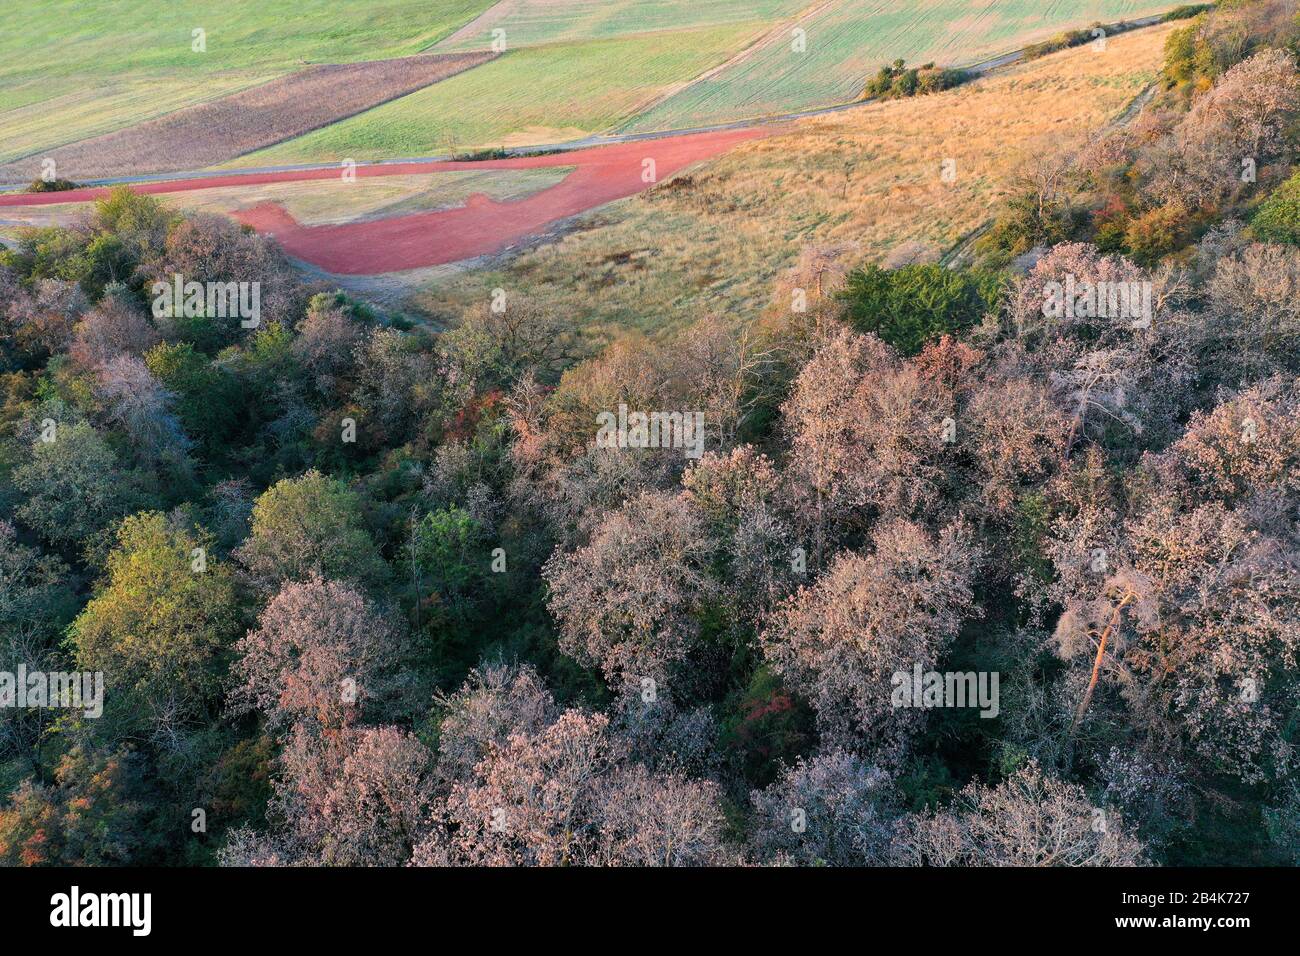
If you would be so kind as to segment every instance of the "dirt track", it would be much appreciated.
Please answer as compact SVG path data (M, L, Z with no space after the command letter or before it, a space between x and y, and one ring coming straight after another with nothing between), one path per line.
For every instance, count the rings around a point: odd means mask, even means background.
M523 200L499 203L481 194L472 195L464 206L373 221L315 227L301 226L278 204L266 203L234 213L237 219L278 240L288 254L336 275L370 275L449 263L496 252L554 222L641 191L693 163L719 155L741 142L767 135L768 129L751 128L618 144L565 153L487 161L396 164L357 167L357 177L436 174L443 171L577 166L562 182ZM348 188L338 167L247 175L215 176L144 184L132 187L141 193L164 194L226 186L250 186L291 181L334 180L340 189ZM50 193L0 195L0 207L88 202L108 194L107 187ZM652 159L654 179L643 178Z

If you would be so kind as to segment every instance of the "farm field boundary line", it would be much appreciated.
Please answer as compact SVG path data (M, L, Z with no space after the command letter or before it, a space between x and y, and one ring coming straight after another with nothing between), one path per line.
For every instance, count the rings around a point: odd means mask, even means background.
M860 108L875 103L875 99L862 99L822 107L714 124L657 131L599 134L563 142L504 148L500 152L510 159L552 153L569 152L609 145L640 142L704 133L724 132L764 126L775 126L807 118L829 115ZM89 180L82 184L88 188L222 178L220 185L234 185L241 181L237 177L281 177L273 179L244 179L249 184L330 178L317 173L337 174L342 166L337 162L271 166L219 172L202 170ZM28 183L0 183L0 206L27 205L87 201L82 199L59 199L71 193L21 193ZM357 175L395 175L400 173L381 171L395 167L442 164L454 161L453 154L356 162ZM1019 63L1026 56L1023 48L965 67L969 72L984 76ZM1164 15L1159 14L1129 21L1127 33L1164 23ZM481 160L471 165L487 169ZM9 201L16 195L22 198L22 202ZM1116 27L1120 24L1107 24L1106 28Z
M371 164L357 164L355 171L357 178L422 175L450 171L470 171L525 169L554 166L600 167L607 164L607 156L616 155L622 158L629 155L626 148L631 142L596 142L576 156L572 152L555 150L539 154L527 154L487 160L422 159L406 161L392 160ZM302 181L342 181L340 163L278 170L257 171L247 170L212 172L206 174L140 178L138 191L145 194L166 194L225 187L253 186ZM107 196L113 183L98 185L89 184L77 189L40 193L0 193L0 207L26 207L90 202ZM768 131L766 127L751 126L656 136L666 149L672 150L679 144L733 133L759 136ZM737 141L746 137L738 134Z
M762 32L750 43L727 59L697 76L663 93L644 105L635 116L629 118L622 123L620 128L625 128L631 123L663 102L699 83L706 81L728 69L754 56L757 51L781 39L791 28L791 24L797 24L809 18L814 17L833 4L837 0L820 0L792 17Z

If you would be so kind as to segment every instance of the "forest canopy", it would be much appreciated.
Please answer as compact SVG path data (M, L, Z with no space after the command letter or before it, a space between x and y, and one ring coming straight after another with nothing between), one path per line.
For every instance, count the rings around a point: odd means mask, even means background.
M1297 24L1268 0L1196 8L1171 37L1158 94L1136 120L1026 169L967 264L856 262L851 246L805 246L760 315L704 315L683 331L595 338L543 303L512 295L468 309L449 327L376 305L298 272L274 241L216 215L184 212L121 186L76 225L28 230L0 264L0 669L103 675L103 708L0 707L0 863L12 865L1100 865L1300 862L1300 297ZM256 283L258 316L156 307L155 282ZM596 442L603 414L628 426L621 445ZM697 414L703 454L669 437Z

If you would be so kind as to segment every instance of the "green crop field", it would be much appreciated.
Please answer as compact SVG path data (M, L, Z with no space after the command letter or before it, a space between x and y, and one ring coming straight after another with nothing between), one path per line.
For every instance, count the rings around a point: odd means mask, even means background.
M27 0L6 5L0 30L0 161L110 131L288 73L307 63L344 62L409 55L425 50L490 7L492 0L349 0L220 0ZM205 30L206 53L192 50L193 30Z
M762 27L742 23L675 33L670 44L657 35L640 35L604 40L513 49L497 59L422 90L284 144L243 157L238 165L265 165L350 158L363 159L424 155L471 147L562 140L606 129L632 114L642 104L724 60L732 50Z
M689 86L626 125L629 130L669 129L752 117L843 102L858 96L866 78L884 63L900 57L916 64L932 60L943 65L968 65L1069 28L1163 12L1177 4L1147 0L834 0L761 44L714 75ZM794 27L804 30L805 51L795 51Z
M436 49L442 53L488 49L492 41L492 30L503 30L508 48L549 43L608 38L637 33L691 30L698 27L761 21L778 22L797 14L810 5L813 0L501 0L483 14L440 43Z
M682 128L825 105L852 99L882 62L902 56L912 62L968 63L1072 27L1159 12L1176 4L1154 0L497 0L221 0L30 0L7 11L0 39L0 164L32 156L278 78L312 64L401 57L424 51L453 52L486 48L497 30L504 31L506 52L496 60L341 121L236 160L239 165L411 156L491 146L554 142L598 132ZM205 30L206 53L191 50L192 31ZM796 53L790 41L796 27L806 34L806 50Z

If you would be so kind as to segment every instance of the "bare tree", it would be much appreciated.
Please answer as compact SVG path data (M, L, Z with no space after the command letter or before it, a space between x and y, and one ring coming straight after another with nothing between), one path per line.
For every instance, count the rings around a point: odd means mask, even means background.
M895 862L903 865L952 866L1131 866L1147 863L1145 848L1126 828L1120 814L1094 806L1081 788L1046 775L1032 762L994 788L975 782L962 791L950 809L908 817L893 852Z
M934 537L908 521L896 520L879 526L872 536L873 550L869 555L841 554L813 586L800 590L779 608L761 639L767 657L788 684L808 698L817 712L819 726L832 740L861 741L883 760L898 760L924 721L923 710L893 706L894 675L902 671L910 675L917 664L926 672L936 665L965 617L976 612L971 587L977 556L966 528L956 523Z
M399 661L402 650L401 636L393 624L363 595L348 584L313 577L302 582L286 582L261 613L257 626L235 645L239 655L234 668L238 682L229 698L236 712L255 709L263 714L272 730L281 730L297 720L312 719L324 728L340 728L355 722L368 700L383 696L384 673Z
M549 592L548 607L560 625L560 648L584 663L598 666L610 683L648 678L664 683L686 659L699 633L701 607L714 588L704 568L709 546L699 519L683 497L646 492L600 522L589 545L571 553L557 552L547 563L543 573Z

